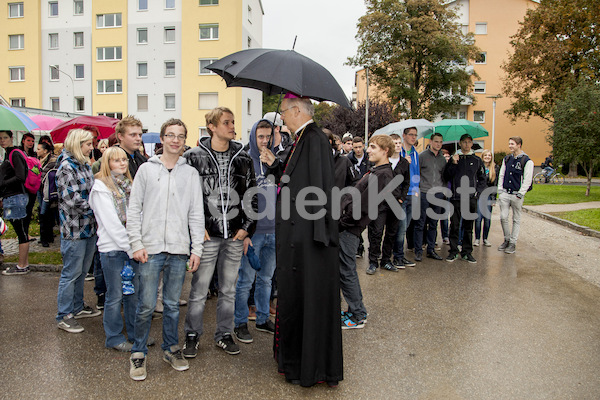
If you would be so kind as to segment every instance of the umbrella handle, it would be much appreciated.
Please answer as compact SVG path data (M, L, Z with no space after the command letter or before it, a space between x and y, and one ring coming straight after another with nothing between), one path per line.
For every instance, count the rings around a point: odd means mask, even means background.
M236 64L237 64L237 61L233 60L224 67L223 70L224 71Z

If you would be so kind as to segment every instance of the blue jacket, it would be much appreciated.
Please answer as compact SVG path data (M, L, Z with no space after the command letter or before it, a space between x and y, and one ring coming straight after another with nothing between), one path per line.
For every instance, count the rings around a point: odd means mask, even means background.
M408 194L409 196L417 194L419 190L420 173L419 155L414 145L411 150L410 155L411 161L409 170L410 172L410 184ZM400 153L400 157L406 157L407 153L403 146Z

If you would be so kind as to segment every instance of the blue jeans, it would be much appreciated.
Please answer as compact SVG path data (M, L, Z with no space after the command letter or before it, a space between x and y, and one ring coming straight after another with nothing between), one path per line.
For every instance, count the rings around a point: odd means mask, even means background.
M248 300L253 282L256 277L256 283L254 293L254 303L256 306L257 324L264 324L269 318L269 305L272 283L272 279L276 264L275 234L256 234L252 236L252 243L256 254L260 261L261 268L260 271L255 271L251 266L245 254L242 258L238 274L238 279L236 287L234 321L236 327L246 322L247 324L249 311L248 306Z
M164 308L162 321L163 325L163 341L161 348L165 350L178 343L179 302L186 271L186 264L189 258L187 255L163 253L149 255L147 262L138 266L138 275L139 279L137 288L138 294L138 301L135 319L135 339L132 352L142 352L147 355L147 342L149 335L153 312L156 306L158 285L161 269L163 273L163 302Z
M405 256L404 251L404 244L407 227L408 227L411 221L412 207L412 196L407 196L406 200L402 204L402 208L405 214L405 218L399 220L399 224L393 251L394 256L394 260L400 261Z
M367 312L363 302L363 297L357 272L356 259L356 253L359 243L359 237L347 231L341 231L339 237L339 254L340 266L341 290L348 305L348 311L354 315L359 320L364 320L367 316Z
M127 339L123 333L123 319L121 315L121 304L123 304L123 312L126 330L131 340L135 337L134 333L135 323L136 309L138 301L138 295L137 291L139 286L138 267L138 263L129 259L127 253L120 251L112 251L104 253L100 253L100 258L103 266L104 280L106 287L105 307L103 317L103 322L106 339L105 345L108 349L126 341ZM126 261L130 261L135 274L133 280L136 293L124 296L122 293L121 274L122 269Z
M94 291L97 296L101 294L105 294L107 291L107 285L104 277L101 256L99 252L96 248L92 266L94 278Z
M477 207L477 212L478 216L475 222L475 239L479 241L481 237L484 241L488 239L491 223L492 203L495 197L491 196L486 200L486 206L488 213L488 217L485 217L482 212L480 204L478 200ZM483 223L483 238L481 235L482 227Z
M89 267L93 257L97 240L97 236L96 235L85 239L61 239L61 252L63 259L63 266L59 282L57 299L58 311L56 320L60 322L67 314L75 314L82 310L84 306L83 298L84 286L84 281L86 274L85 268Z

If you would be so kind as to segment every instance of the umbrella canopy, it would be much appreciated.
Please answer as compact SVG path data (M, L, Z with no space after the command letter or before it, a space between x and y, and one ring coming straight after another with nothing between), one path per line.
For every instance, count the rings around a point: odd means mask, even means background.
M151 143L161 143L160 138L160 133L154 132L147 132L142 135L142 140L144 144Z
M115 132L115 128L119 120L117 119L104 116L80 116L64 122L56 127L50 132L54 143L63 143L69 131L73 129L82 128L89 125L98 128L99 132L98 139L108 138L111 134Z
M307 97L320 101L331 101L347 108L351 108L348 99L338 83L328 70L314 61L292 50L260 49L256 48L243 50L229 55L211 64L207 68L223 77L228 87L244 87L257 89L269 95L284 93L290 91L300 96Z
M374 132L373 136L383 134L390 135L395 133L401 136L406 128L417 127L418 139L422 138L433 133L434 124L426 119L408 119L402 121L391 123L382 128L379 129Z
M60 124L64 122L62 119L56 118L50 116L42 115L36 115L31 117L31 120L35 122L38 126L37 130L50 131Z
M473 138L483 137L488 136L488 131L480 125L481 124L463 119L444 119L434 123L436 133L442 133L444 141L458 141L463 134L469 134ZM430 135L425 136L429 137Z
M0 130L23 131L30 131L33 129L39 129L38 125L34 122L26 115L12 108L0 105Z

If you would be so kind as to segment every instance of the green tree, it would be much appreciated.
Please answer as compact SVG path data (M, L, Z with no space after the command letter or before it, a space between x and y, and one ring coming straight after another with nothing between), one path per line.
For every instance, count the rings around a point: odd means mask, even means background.
M471 34L463 35L457 20L456 8L445 5L443 0L365 0L368 13L359 19L357 37L359 46L356 56L349 58L349 64L355 66L368 66L373 75L375 84L384 91L399 113L408 118L423 118L432 119L439 113L456 111L465 98L473 99L471 92L471 76L474 72L467 64L469 60L473 60L479 53Z
M313 119L317 124L321 126L323 119L327 118L327 116L331 114L331 113L335 107L335 106L327 102L321 102L315 105L315 113Z
M278 105L280 101L280 96L279 94L275 95L267 95L263 93L263 115L268 112L273 112L277 111ZM282 96L281 100L282 102L283 98Z
M573 89L568 89L564 99L557 101L553 114L554 123L552 129L553 134L548 136L548 142L553 146L554 158L558 163L574 160L580 164L586 173L587 181L586 196L589 196L594 169L600 166L600 158L597 153L600 148L600 88L597 83L592 83L586 80L582 82Z
M347 132L351 132L353 136L359 136L364 137L365 127L365 102L361 102L355 111L337 105L333 107L331 111L321 122L320 126L329 129L335 134L341 137ZM371 101L369 104L369 133L371 134L378 129L396 121L391 105L385 102Z
M542 0L537 8L528 10L519 30L512 38L511 42L514 52L503 66L506 73L504 93L513 99L511 107L505 112L515 120L520 117L527 119L533 115L551 122L554 106L557 100L563 98L566 91L576 86L581 79L591 79L597 82L600 78L600 32L598 22L600 11L600 0Z

